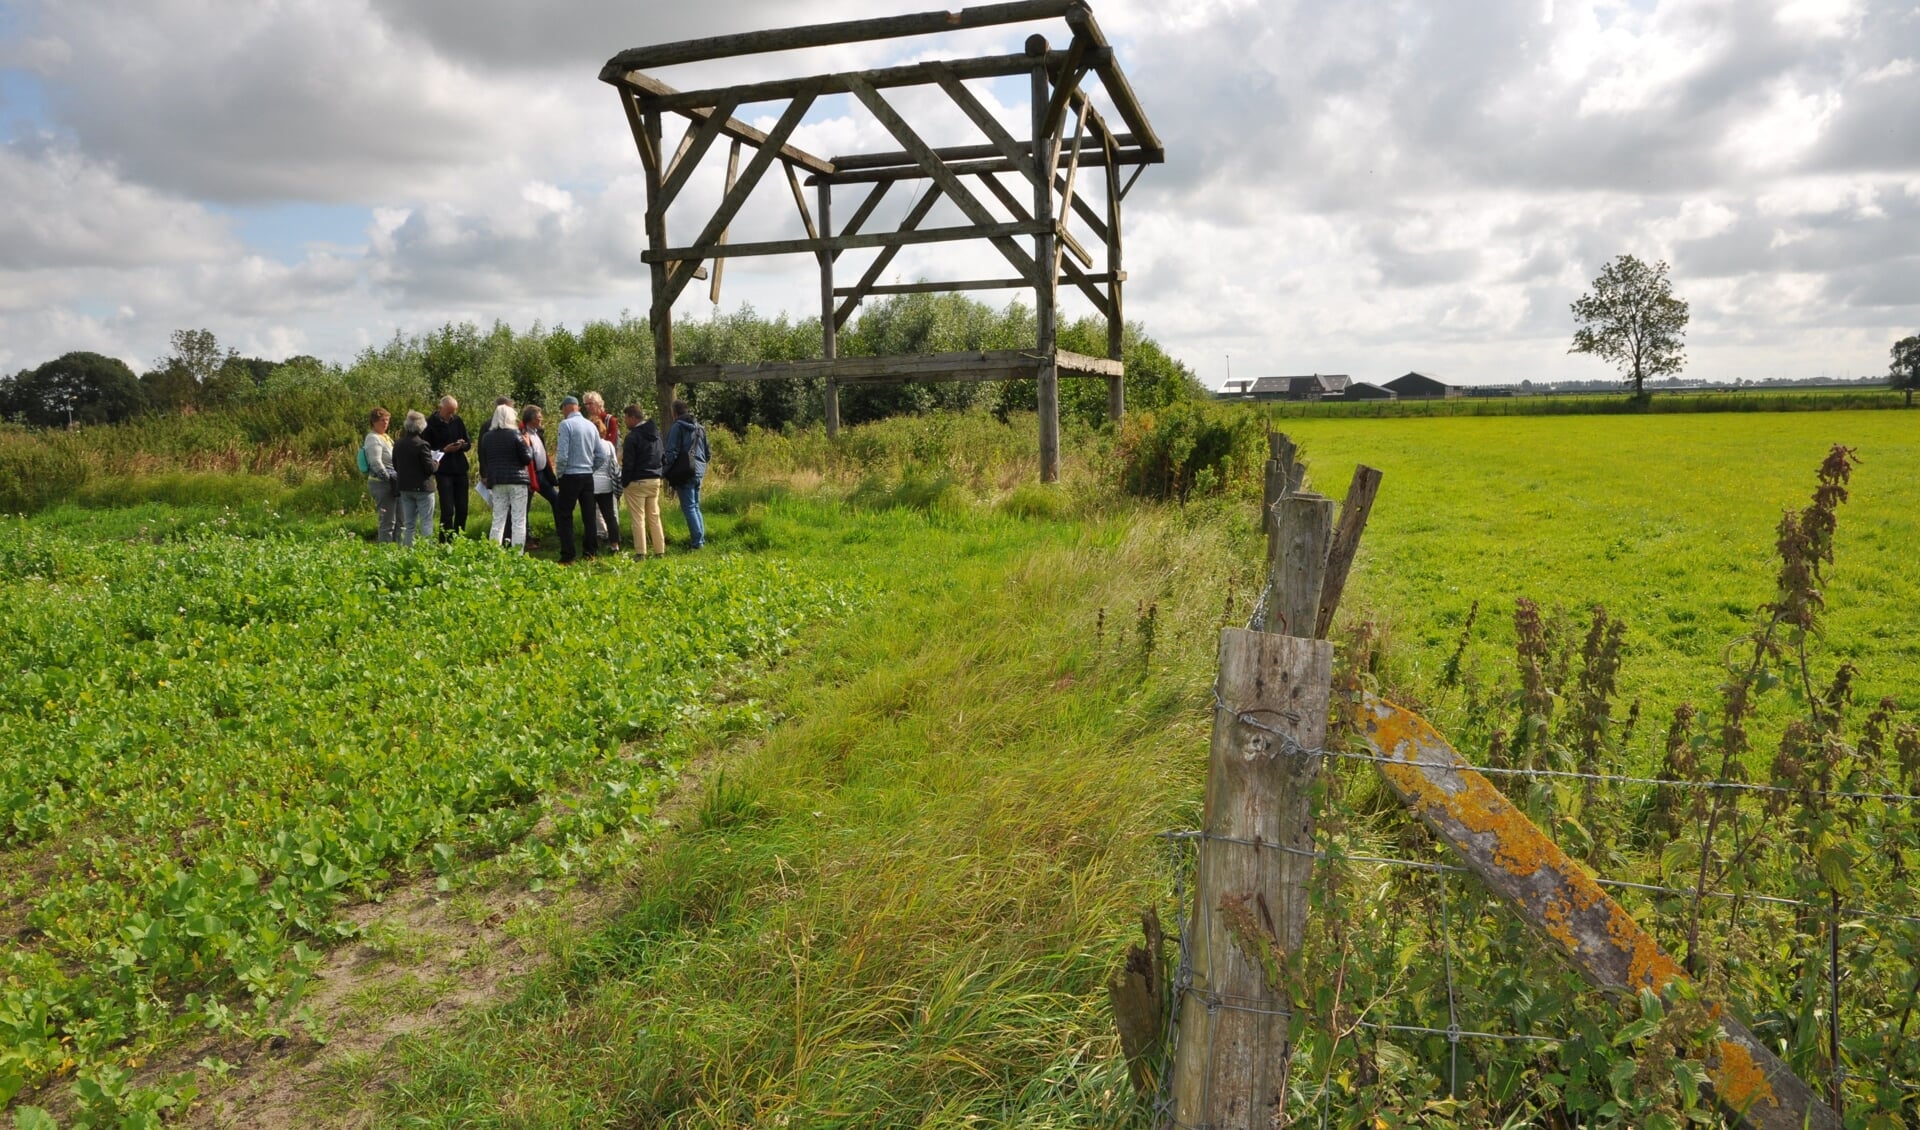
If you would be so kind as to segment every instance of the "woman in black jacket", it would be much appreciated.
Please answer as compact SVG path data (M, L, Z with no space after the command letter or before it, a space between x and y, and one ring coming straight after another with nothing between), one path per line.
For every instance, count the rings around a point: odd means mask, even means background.
M529 486L529 467L532 461L531 446L519 430L518 419L511 405L497 405L489 427L481 437L478 454L482 480L492 496L491 542L498 546L511 527L512 546L524 552Z
M400 504L400 544L411 547L417 533L422 539L430 538L435 506L435 480L436 454L422 436L426 423L425 415L417 411L409 411L402 426L402 437L395 445L393 458Z
M665 556L666 548L659 506L664 468L664 443L655 423L644 419L639 404L631 403L624 408L624 414L628 430L622 445L621 478L624 485L622 495L628 514L636 559L648 557L650 545L655 556Z

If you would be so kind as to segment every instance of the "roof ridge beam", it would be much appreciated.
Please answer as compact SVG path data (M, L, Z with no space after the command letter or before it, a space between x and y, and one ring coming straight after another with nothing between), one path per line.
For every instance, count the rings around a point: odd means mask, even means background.
M956 12L936 11L893 17L859 19L694 39L630 49L613 56L601 71L601 80L614 84L637 70L753 54L863 42L1063 17L1080 0L1015 0L1011 2L969 7Z

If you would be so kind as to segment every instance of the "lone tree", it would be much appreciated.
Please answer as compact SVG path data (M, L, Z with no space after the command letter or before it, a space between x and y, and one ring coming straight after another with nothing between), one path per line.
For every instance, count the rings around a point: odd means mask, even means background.
M1649 267L1632 255L1622 255L1606 266L1594 281L1592 291L1573 303L1571 308L1578 324L1569 353L1591 353L1617 365L1637 398L1643 396L1646 379L1679 372L1684 362L1683 341L1689 314L1688 304L1673 295L1666 261Z
M1915 387L1920 387L1920 335L1912 335L1897 341L1891 348L1890 381L1891 387L1905 392L1905 405L1910 408Z

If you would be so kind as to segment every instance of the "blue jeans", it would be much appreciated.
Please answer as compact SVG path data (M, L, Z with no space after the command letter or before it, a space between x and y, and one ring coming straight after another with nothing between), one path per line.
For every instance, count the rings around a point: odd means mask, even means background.
M404 546L412 546L416 536L423 540L431 540L436 496L433 490L421 491L403 491L399 494L400 522L399 541Z
M704 545L705 535L704 522L699 503L701 481L697 478L682 486L676 488L680 508L689 530L690 548L697 549Z

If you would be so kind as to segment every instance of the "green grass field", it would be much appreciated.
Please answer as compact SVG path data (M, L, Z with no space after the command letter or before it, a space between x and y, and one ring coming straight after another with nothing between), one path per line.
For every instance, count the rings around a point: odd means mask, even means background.
M1861 667L1860 699L1892 695L1909 708L1920 706L1920 576L1913 568L1912 549L1920 543L1920 428L1906 412L1836 412L1689 416L1287 421L1287 428L1304 446L1316 488L1339 498L1357 461L1385 472L1349 607L1366 609L1388 627L1411 687L1431 689L1433 675L1452 651L1472 603L1481 604L1472 656L1490 670L1511 659L1513 601L1519 596L1581 612L1598 603L1630 625L1623 692L1643 698L1651 717L1662 718L1683 699L1703 703L1720 683L1726 646L1752 627L1756 607L1773 596L1775 529L1782 510L1806 505L1820 461L1835 442L1855 447L1861 461L1840 516L1828 598L1828 654Z
M1082 483L1063 497L979 495L992 473L959 482L869 479L851 494L736 482L712 492L715 553L671 560L663 577L624 566L566 573L471 548L408 558L340 535L371 520L228 514L148 499L136 510L56 508L18 526L6 552L6 636L27 661L8 680L39 679L4 699L11 754L33 753L4 775L13 837L0 850L50 876L107 858L103 843L140 853L141 865L42 888L11 881L0 917L32 928L0 933L0 1086L10 1064L29 1097L71 1113L132 1111L143 1099L62 1097L67 1078L90 1064L92 1080L207 1024L213 1002L248 1025L298 1024L256 999L243 968L204 972L218 947L161 882L212 859L250 868L269 890L280 875L310 872L326 893L319 918L279 936L281 947L330 945L324 923L383 884L446 869L455 891L565 884L587 872L605 883L597 925L553 929L536 970L448 1031L410 1035L330 1069L300 1095L297 1117L320 1125L619 1126L1144 1126L1107 1015L1103 983L1147 904L1172 917L1167 846L1154 837L1197 822L1218 628L1245 619L1260 573L1251 502L1128 503ZM1783 507L1802 505L1831 443L1860 449L1853 499L1841 512L1826 650L1861 667L1860 699L1891 695L1911 712L1920 618L1909 576L1919 489L1908 415L1899 412L1291 421L1320 489L1338 497L1356 460L1387 473L1346 608L1385 627L1387 689L1430 706L1441 721L1460 712L1438 675L1475 600L1482 607L1469 662L1489 685L1511 684L1514 597L1582 610L1594 602L1629 622L1621 701L1642 698L1649 723L1617 759L1640 769L1652 758L1665 713L1685 699L1709 706L1723 677L1723 656L1772 592L1771 531ZM717 646L683 696L730 703L726 722L607 726L520 707L508 721L562 760L454 814L356 869L336 860L364 851L340 738L317 762L298 733L349 726L332 702L374 702L409 651L399 624L420 613L446 624L536 607L520 631L549 658L578 638L599 641L578 652L575 680L613 697L641 694L661 659L603 642L630 629L647 639L663 608L723 609L772 627L785 657L762 667L763 641ZM1408 1046L1369 1101L1393 1101L1392 1125L1469 1125L1557 1104L1590 1111L1579 1085L1527 1060L1472 1104L1433 1108L1437 1058ZM648 803L625 804L597 833L570 819L605 774L656 744L703 765L704 790L675 833L646 822ZM1455 910L1487 929L1462 974L1516 962L1538 975L1533 1012L1490 989L1466 1002L1556 1029L1585 1026L1605 1060L1604 1008L1560 988L1524 938L1480 905ZM139 753L170 748L166 725L213 759L192 791L277 819L337 826L341 849L312 853L349 877L272 855L273 839L200 818L178 804L200 753L143 769ZM153 978L135 945L135 991L103 1029L85 1016L86 1001L40 1007L51 968L110 1004L120 941L110 928L117 906L173 930L165 957L193 972ZM1398 953L1435 955L1398 931L1432 915L1434 890L1381 882L1363 909ZM471 726L488 710L485 651L439 701L407 697L407 714ZM127 682L140 647L178 650L180 711L150 686ZM391 615L377 650L255 644L248 634L345 639L348 625ZM403 771L445 744L409 724L381 724ZM1739 1000L1801 1040L1790 1002L1763 996L1745 967ZM1406 1017L1434 1004L1430 976L1403 985ZM1351 834L1392 845L1390 821L1356 814ZM87 912L50 932L42 899ZM96 1032L83 1057L62 1049L62 1032ZM250 629L246 597L283 611ZM314 537L264 537L276 525L308 525ZM312 595L351 577L338 608ZM255 788L255 777L289 775L300 787Z

